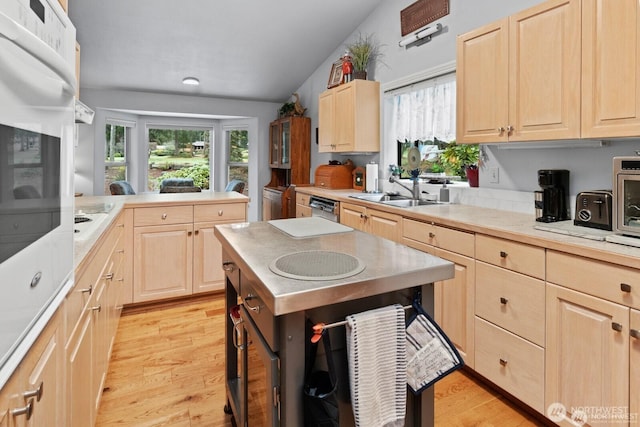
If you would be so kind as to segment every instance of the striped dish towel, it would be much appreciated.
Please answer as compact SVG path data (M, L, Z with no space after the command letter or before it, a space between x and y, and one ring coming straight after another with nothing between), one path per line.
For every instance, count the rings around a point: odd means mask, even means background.
M405 312L400 304L385 307L347 316L347 347L349 367L350 391L356 427L388 427L403 426L406 410L406 396L407 390Z

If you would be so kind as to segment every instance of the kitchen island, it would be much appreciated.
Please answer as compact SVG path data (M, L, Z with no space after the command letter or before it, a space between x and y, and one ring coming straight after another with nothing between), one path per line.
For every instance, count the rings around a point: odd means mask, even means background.
M214 232L223 245L223 267L227 272L226 298L228 311L242 299L241 320L228 320L226 331L226 366L228 405L239 425L265 425L303 426L303 383L305 368L305 325L307 321L329 323L343 320L347 315L396 303L406 306L419 294L426 310L431 311L433 304L433 282L452 278L455 270L452 263L394 242L336 224L336 232L313 235L318 228L310 225L308 236L294 237L277 227L278 221L221 225ZM330 277L304 277L300 270L326 255L334 256L336 253L358 262L353 274L333 271ZM417 398L408 395L406 426L433 426L433 392L431 388ZM339 392L341 404L341 425L353 425L349 407L346 368L341 365L337 382L344 381ZM344 328L338 327L331 330L334 352L339 360L345 359ZM295 274L287 274L281 262L290 256L294 257ZM328 221L317 218L299 218L282 221ZM263 362L259 373L254 372L258 361ZM308 263L297 257L309 255ZM253 416L260 417L257 424L251 422ZM256 355L251 355L251 348L255 349ZM253 380L261 377L262 382Z

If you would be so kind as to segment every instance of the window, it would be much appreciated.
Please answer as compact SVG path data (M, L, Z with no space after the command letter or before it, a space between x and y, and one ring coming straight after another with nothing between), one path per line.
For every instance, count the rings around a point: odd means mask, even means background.
M192 178L195 185L205 190L210 188L210 173L209 160L211 147L212 129L206 128L159 126L148 127L148 153L147 188L150 192L159 190L162 180L168 178Z
M113 181L128 180L128 153L132 127L118 123L107 121L105 132L105 181L104 194L110 194L109 186Z
M245 182L244 194L248 194L248 176L249 154L249 145L248 130L245 128L225 128L225 142L228 149L228 182L235 179Z
M456 124L456 92L455 73L450 73L438 77L432 78L410 85L389 91L385 95L385 139L391 148L385 150L385 157L389 164L396 164L406 171L402 177L408 177L407 168L407 154L410 147L417 147L420 152L420 172L432 172L437 173L444 172L439 161L439 154L448 143L455 140Z

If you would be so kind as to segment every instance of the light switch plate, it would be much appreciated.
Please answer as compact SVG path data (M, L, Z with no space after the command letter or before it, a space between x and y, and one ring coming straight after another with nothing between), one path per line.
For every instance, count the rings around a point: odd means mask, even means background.
M499 168L495 167L489 169L489 183L493 183L495 184L499 183Z

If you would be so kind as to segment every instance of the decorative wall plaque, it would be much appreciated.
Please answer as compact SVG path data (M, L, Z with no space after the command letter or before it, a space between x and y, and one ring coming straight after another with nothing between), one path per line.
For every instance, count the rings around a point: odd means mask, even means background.
M419 29L432 22L449 14L449 0L419 0L400 11L401 23L401 29L402 37Z

